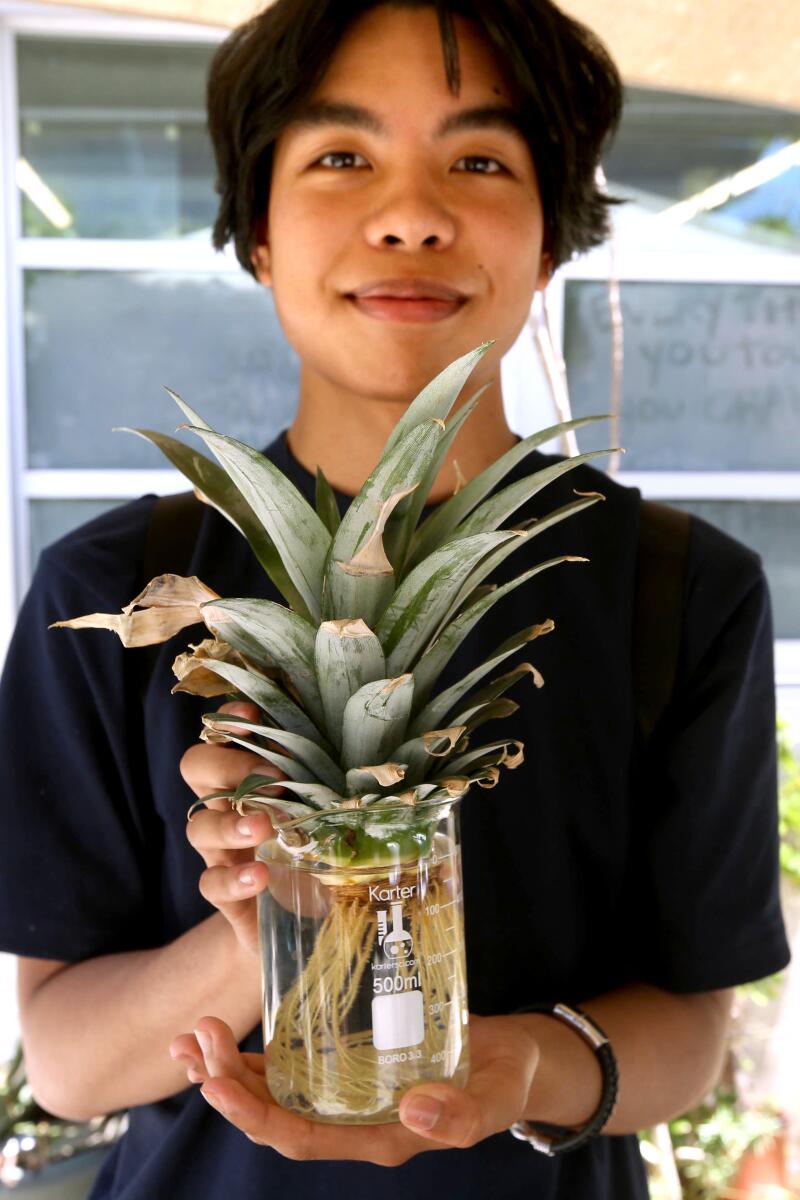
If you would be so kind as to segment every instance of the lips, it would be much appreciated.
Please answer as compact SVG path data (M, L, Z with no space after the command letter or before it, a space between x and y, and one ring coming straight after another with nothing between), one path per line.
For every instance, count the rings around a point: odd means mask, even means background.
M439 281L425 278L408 279L395 278L378 280L361 286L346 294L356 298L374 298L378 297L387 299L419 301L434 300L456 303L463 302L467 297L463 292Z
M346 298L365 316L384 321L416 324L443 320L456 314L469 298L464 293L440 281L418 277L403 279L394 278L374 281L346 294Z

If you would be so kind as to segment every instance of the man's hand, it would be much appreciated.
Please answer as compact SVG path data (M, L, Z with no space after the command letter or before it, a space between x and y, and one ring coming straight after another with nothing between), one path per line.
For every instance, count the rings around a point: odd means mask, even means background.
M169 1053L186 1067L189 1081L202 1084L201 1095L254 1143L269 1146L291 1160L359 1160L385 1166L398 1166L422 1151L455 1147L468 1147L493 1134L505 1130L522 1117L538 1064L539 1052L535 1039L517 1022L506 1017L470 1017L471 1074L463 1090L446 1083L425 1082L406 1093L400 1105L400 1123L348 1126L313 1122L285 1110L275 1103L266 1084L264 1054L241 1054L228 1025L215 1017L204 1017L193 1034L182 1034L172 1041Z
M199 889L204 898L217 908L233 928L240 945L253 956L259 955L256 896L268 885L267 865L254 859L254 848L274 834L271 822L266 813L251 813L241 818L224 799L209 801L206 809L195 813L186 828L187 839L202 857L207 868L200 877ZM179 765L183 778L199 799L218 791L228 790L232 793L244 777L255 772L280 780L286 777L261 756L233 746L199 742L188 749ZM257 706L242 701L223 704L218 711L254 720L260 715ZM249 733L246 725L239 731L245 736Z

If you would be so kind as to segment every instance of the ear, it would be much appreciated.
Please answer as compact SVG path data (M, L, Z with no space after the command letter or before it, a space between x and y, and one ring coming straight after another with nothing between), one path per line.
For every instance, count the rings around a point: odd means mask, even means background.
M548 252L544 252L540 259L539 273L535 287L535 291L544 291L551 279L553 274L552 255Z
M261 284L266 287L272 287L269 244L267 240L257 243L251 255L251 262L254 268L256 277Z

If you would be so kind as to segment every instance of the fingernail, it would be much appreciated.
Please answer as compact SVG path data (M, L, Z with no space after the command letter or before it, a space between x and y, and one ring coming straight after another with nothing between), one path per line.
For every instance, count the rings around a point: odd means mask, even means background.
M248 837L252 836L252 827L249 821L245 818L237 822L236 829L237 834L244 837Z
M212 1050L213 1046L213 1040L211 1036L207 1031L199 1029L194 1029L194 1035L205 1058Z
M239 873L238 878L240 883L246 886L252 886L254 883L254 875L250 869L245 869Z
M440 1102L428 1096L419 1096L412 1099L403 1110L403 1121L425 1131L430 1131L438 1122L443 1112L443 1108Z

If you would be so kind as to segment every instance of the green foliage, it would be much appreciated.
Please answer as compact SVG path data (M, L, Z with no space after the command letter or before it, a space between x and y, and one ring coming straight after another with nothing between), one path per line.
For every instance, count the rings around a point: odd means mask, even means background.
M766 1107L754 1111L744 1108L733 1090L719 1087L710 1100L669 1124L676 1162L681 1180L683 1200L722 1200L746 1152L758 1147L781 1132L782 1120L779 1114Z
M789 738L788 729L784 722L778 722L778 746L781 781L780 794L780 859L783 875L794 883L800 885L800 760L793 751Z

